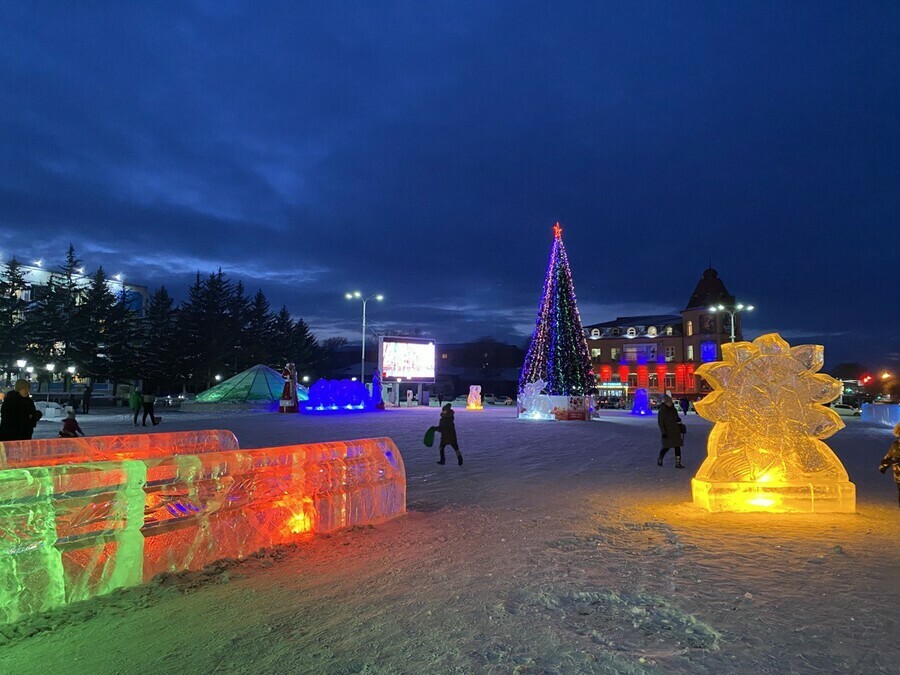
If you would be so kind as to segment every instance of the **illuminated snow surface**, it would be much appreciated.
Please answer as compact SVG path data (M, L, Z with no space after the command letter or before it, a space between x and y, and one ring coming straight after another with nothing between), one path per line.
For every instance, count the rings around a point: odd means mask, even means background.
M456 424L465 466L435 464L438 452L421 444L424 431L439 420L437 407L329 417L251 413L181 413L162 408L164 431L231 428L245 448L384 435L393 438L403 454L408 474L408 515L381 526L350 529L240 561L226 561L201 572L168 575L144 586L74 605L0 630L0 673L420 673L895 672L900 659L900 584L896 581L900 548L900 516L893 481L876 470L890 440L890 430L847 418L847 427L829 440L857 486L858 514L789 515L708 513L692 505L690 480L702 460L710 424L693 414L686 417L685 472L655 466L659 437L656 421L610 410L600 422L538 422L516 419L513 406L474 412L457 409ZM78 417L89 436L133 430L129 416L102 413ZM38 436L54 436L59 422L39 424Z

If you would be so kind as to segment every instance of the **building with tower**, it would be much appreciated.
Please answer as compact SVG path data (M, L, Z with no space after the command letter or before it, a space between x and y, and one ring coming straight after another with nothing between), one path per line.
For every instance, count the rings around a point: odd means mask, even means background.
M662 395L669 391L676 398L685 397L694 400L709 390L693 373L701 363L719 360L721 356L721 344L731 340L733 315L735 340L742 340L740 313L710 311L710 307L734 308L737 301L727 290L716 270L710 267L704 271L685 308L679 314L620 317L614 320L584 326L594 372L601 397L629 397L636 388L646 388L651 395Z

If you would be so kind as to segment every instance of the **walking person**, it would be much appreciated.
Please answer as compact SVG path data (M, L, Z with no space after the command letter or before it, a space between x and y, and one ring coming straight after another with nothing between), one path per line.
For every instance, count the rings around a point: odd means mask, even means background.
M30 395L30 381L20 379L15 382L14 389L6 394L0 407L0 441L32 440L34 428L42 416L41 412L36 409L34 402Z
M879 466L879 471L884 474L889 467L893 466L893 476L898 488L898 505L900 505L900 422L893 429L893 433L895 438L881 462Z
M684 468L681 461L681 448L683 444L683 433L685 429L678 414L671 396L666 395L663 399L663 403L660 407L658 414L658 424L662 439L662 448L659 453L657 464L663 467L663 459L670 447L675 449L675 467L679 469Z
M687 415L689 409L690 403L686 397L682 397L679 402L679 405L682 411L682 414Z
M92 393L92 387L89 385L87 385L84 390L82 397L82 414L88 414L89 412Z
M152 426L154 426L159 423L154 414L155 395L151 386L143 393L142 400L143 409L142 422L142 426L146 427L146 421L149 414Z
M129 397L129 405L133 413L133 426L137 426L137 420L142 408L142 393L139 388L135 387L132 391Z
M448 445L454 449L458 460L458 465L463 465L463 458L459 449L454 419L454 414L450 402L443 405L439 423L437 429L441 435L441 439L439 448L440 454L440 458L437 463L442 465L445 464L445 447Z

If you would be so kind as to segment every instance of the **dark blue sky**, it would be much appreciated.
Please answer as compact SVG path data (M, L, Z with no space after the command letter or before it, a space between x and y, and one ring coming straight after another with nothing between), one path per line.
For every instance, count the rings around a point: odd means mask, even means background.
M70 240L91 268L99 265L152 288L164 283L180 298L195 272L222 269L307 320L320 335L357 335L360 309L342 298L346 289L385 293L388 301L369 310L376 328L422 328L441 341L489 335L522 342L533 326L555 221L561 219L583 319L589 324L623 315L681 310L710 258L732 293L760 308L745 324L749 334L778 329L788 340L824 342L829 362L859 358L875 366L900 358L898 276L900 242L900 5L893 2L576 2L240 3L217 1L186 3L2 3L0 22L0 255L60 261Z

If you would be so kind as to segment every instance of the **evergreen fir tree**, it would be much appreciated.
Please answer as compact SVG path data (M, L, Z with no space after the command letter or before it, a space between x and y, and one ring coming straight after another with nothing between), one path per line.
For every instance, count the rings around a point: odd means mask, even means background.
M79 371L87 375L93 380L110 377L112 370L110 356L107 351L113 324L118 317L115 310L118 301L110 290L106 274L101 266L91 278L82 303L78 308L78 320L82 328L74 343L76 353L80 362Z
M286 306L282 306L275 318L273 324L271 346L271 357L277 369L285 367L285 364L293 360L294 326L293 320Z
M164 286L156 290L149 299L143 324L136 369L138 376L156 383L161 386L172 384L179 379L177 331L176 325L177 321L174 301Z
M21 265L17 259L14 257L3 265L3 271L0 277L0 363L5 365L8 373L18 369L16 361L26 357L25 309L28 303L23 299L23 295L28 286Z
M247 338L247 346L246 361L243 367L250 367L257 364L271 364L273 331L275 319L270 309L270 305L262 290L259 290L249 304L246 328Z
M78 366L74 345L78 336L85 327L81 325L79 307L85 290L80 271L82 262L76 255L74 247L70 242L65 262L59 269L58 276L58 289L61 306L61 319L60 323L61 331L57 338L59 357L62 361ZM65 388L69 387L69 373L63 372L66 381Z
M304 373L308 374L313 372L319 359L319 346L307 323L301 318L294 323L292 334L292 345L291 343L292 356L291 361L295 362L296 368L298 373Z
M519 391L523 391L524 385L543 378L547 383L546 393L553 395L586 395L595 385L587 344L576 302L574 287L559 224L554 227L554 241L535 328L520 376Z

